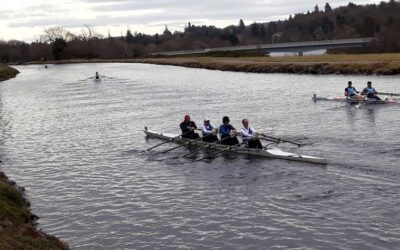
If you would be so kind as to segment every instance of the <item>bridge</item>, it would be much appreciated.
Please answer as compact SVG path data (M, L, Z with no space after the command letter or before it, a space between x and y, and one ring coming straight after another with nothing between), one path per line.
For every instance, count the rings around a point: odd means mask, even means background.
M231 51L254 51L261 50L266 52L264 53L277 52L290 52L297 53L301 55L305 52L328 49L360 47L364 45L373 41L373 38L356 38L352 39L348 39L326 40L316 41L296 42L284 43L264 44L252 45L238 46L222 47L201 49L176 51L157 52L150 54L154 56L161 55L166 56L189 55L203 54L212 52Z

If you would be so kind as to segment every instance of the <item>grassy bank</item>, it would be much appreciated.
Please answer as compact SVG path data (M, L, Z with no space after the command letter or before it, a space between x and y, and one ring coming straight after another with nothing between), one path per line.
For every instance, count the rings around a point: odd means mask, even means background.
M5 65L0 64L0 81L6 80L14 77L19 73L18 70L15 69L7 66Z
M268 57L264 56L254 57L218 57L212 56L186 57L182 56L178 57L149 58L131 59L93 59L89 60L83 59L52 61L45 62L47 64L86 63L146 63L164 65L171 65L195 68L202 68L214 70L262 73L284 73L307 74L362 74L367 75L371 74L384 75L393 75L400 74L400 53L392 54L362 54L358 55L348 54L332 54L326 55L300 56ZM29 62L29 64L44 64L44 62Z
M219 57L188 57L166 58L157 58L141 59L136 61L146 63L150 63L164 65L172 65L196 68L202 68L214 70L262 73L284 73L307 74L364 74L391 75L400 74L400 54L373 54L369 55L327 55L307 56L297 57L299 56L276 57L237 57L233 58Z
M23 189L16 186L14 182L10 181L4 173L0 171L0 249L69 249L67 244L63 243L55 237L50 236L35 228L34 223L36 216L31 213L29 209L29 204L22 195Z

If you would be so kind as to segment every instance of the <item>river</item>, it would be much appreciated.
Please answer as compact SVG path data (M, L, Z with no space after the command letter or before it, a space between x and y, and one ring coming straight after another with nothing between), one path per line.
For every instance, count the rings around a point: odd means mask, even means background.
M400 105L384 106L351 106L342 103L324 102L314 103L311 99L313 92L326 96L342 95L349 79L359 91L370 79L377 91L400 92L399 77L366 76L263 74L225 72L141 64L73 64L69 65L49 65L48 70L39 65L16 66L21 73L14 79L0 83L0 152L2 161L0 168L12 179L27 189L26 194L32 205L32 211L40 217L39 228L68 242L73 249L363 249L400 249L400 129ZM175 157L189 152L184 147L165 154L156 154L162 150L172 148L173 144L165 144L148 154L144 150L160 142L154 139L146 140L143 131L144 125L155 131L179 133L178 125L187 113L200 125L203 117L208 116L214 124L219 125L223 116L228 114L234 126L239 127L244 116L250 119L250 125L261 131L305 144L301 149L285 144L278 145L284 149L327 158L329 163L325 166L228 154L219 156L212 160L194 162L189 159ZM88 78L97 72L104 77L98 82Z

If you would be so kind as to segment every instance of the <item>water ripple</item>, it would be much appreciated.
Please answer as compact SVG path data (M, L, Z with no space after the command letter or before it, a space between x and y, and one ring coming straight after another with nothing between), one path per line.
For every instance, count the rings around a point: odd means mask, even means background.
M361 249L400 249L400 193L398 160L400 151L397 107L351 107L339 104L310 102L310 94L316 91L322 95L341 94L346 76L304 76L277 74L249 74L135 64L77 64L73 65L52 65L47 71L38 70L36 66L18 66L21 73L17 78L0 84L0 154L2 158L1 168L20 184L24 185L34 213L40 216L39 224L44 230L65 240L75 249ZM177 125L187 112L198 122L206 115L217 125L223 115L229 115L234 125L239 126L242 117L249 117L255 127L274 136L282 136L306 145L299 149L286 145L279 145L284 149L328 157L330 164L326 167L279 160L224 154L209 161L196 162L179 156L188 152L184 147L166 154L158 153L173 146L166 144L147 153L147 148L157 144L158 140L146 140L142 131L145 126L161 131L178 133ZM397 78L369 76L379 89L397 91ZM98 82L88 79L96 71L107 77ZM366 76L352 76L353 82L366 82ZM208 152L199 152L195 157L201 157Z

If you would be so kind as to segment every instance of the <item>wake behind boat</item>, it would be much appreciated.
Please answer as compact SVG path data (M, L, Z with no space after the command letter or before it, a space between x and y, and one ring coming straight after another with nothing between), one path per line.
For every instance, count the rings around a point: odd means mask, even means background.
M283 159L291 161L296 161L312 163L319 164L327 164L327 160L325 158L321 158L312 156L296 154L297 153L286 152L276 147L270 146L266 148L260 149L251 148L240 146L229 146L215 143L211 143L202 141L183 138L176 134L164 133L148 130L146 126L144 132L148 138L153 138L163 140L166 142L171 141L180 144L188 144L211 149L214 149L218 151L229 151L242 154L253 155L262 157L279 159Z

